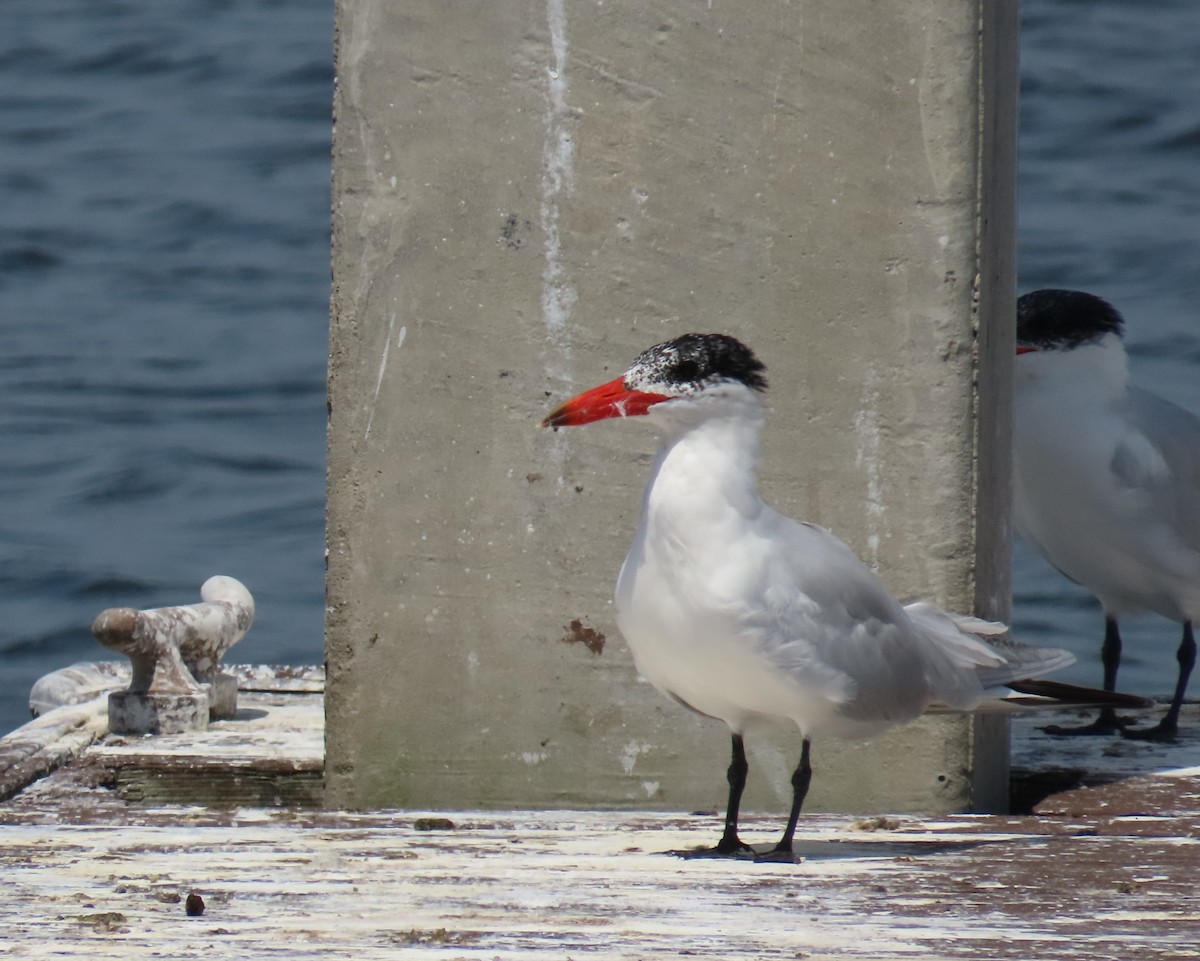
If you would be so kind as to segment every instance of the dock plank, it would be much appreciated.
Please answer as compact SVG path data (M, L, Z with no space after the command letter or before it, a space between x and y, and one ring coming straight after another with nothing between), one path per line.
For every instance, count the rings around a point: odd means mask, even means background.
M661 853L712 839L714 819L596 812L454 815L454 830L417 831L412 814L331 815L292 819L240 811L227 826L189 827L182 809L174 826L0 826L0 860L9 891L0 908L0 939L15 957L240 957L552 957L631 958L661 956L776 958L944 957L949 958L1194 958L1200 932L1200 905L1193 894L1198 840L1153 833L1033 832L1028 824L1004 819L955 818L933 824L912 820L883 832L864 832L831 815L805 818L802 842L807 857L797 865L683 860ZM182 901L193 890L205 898L205 915L188 919ZM748 835L773 834L774 819L751 818Z
M242 715L201 735L143 739L103 737L76 758L0 805L0 865L6 892L0 903L0 949L13 958L438 958L616 958L1001 959L1193 959L1200 940L1200 767L1189 768L1198 746L1190 737L1172 748L1114 743L1058 748L1018 725L1016 758L1082 771L1083 786L1043 799L1032 815L949 817L806 815L800 821L797 864L683 860L665 852L712 843L721 828L716 814L613 811L485 812L327 811L276 792L277 804L243 803L254 792L211 798L131 795L117 775L142 769L170 779L172 765L196 774L226 768L300 781L318 778L322 760L320 693L244 694ZM746 839L769 846L781 826L779 813L744 818ZM185 907L192 892L204 899L204 914L189 918Z

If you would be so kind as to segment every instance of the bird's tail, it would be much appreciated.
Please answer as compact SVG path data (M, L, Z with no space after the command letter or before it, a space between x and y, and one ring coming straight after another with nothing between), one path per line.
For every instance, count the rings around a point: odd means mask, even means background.
M1046 705L1049 699L1050 706L1095 707L1109 707L1136 710L1146 710L1154 708L1157 704L1154 700L1118 691L1106 691L1046 679L1022 679L1007 683L1009 690L1028 697L1010 697L1006 699L1020 704L1025 707Z
M1157 705L1154 700L1122 692L1111 692L1044 679L1013 681L1006 685L1008 693L1002 696L988 696L970 708L973 713L1002 714L1027 713L1032 710L1068 708L1112 708L1138 711L1152 709ZM961 709L941 704L934 704L929 709L930 713L961 713Z
M1109 692L1040 678L1075 662L1075 655L1062 649L1033 647L1013 641L1005 625L972 617L948 614L926 601L905 606L910 618L934 640L955 666L950 678L937 685L939 707L955 710L1022 711L1042 707L1110 707L1143 710L1155 707L1152 700L1121 692ZM1005 688L1019 696L993 697L980 701L983 690Z
M937 700L950 708L971 709L976 705L985 691L1006 686L1011 682L1040 676L1070 665L1075 661L1074 655L1062 649L1030 647L1011 640L1006 625L973 617L948 614L929 602L917 602L905 606L906 613L931 641L944 660L931 665L931 684Z

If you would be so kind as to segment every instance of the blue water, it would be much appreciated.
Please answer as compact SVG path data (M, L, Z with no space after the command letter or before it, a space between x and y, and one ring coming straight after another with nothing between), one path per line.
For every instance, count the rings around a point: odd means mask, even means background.
M329 279L329 170L332 82L332 4L327 1L250 2L201 0L4 0L0 14L0 505L0 731L26 720L29 685L47 671L102 654L87 628L103 607L192 602L209 574L226 573L245 581L258 601L258 622L233 655L243 661L317 663L322 657L325 376Z
M258 598L259 620L233 656L242 661L316 663L322 657L323 525L332 18L331 0L4 0L0 11L0 549L0 731L24 721L29 686L42 673L100 653L87 627L102 607L188 602L208 575L221 571L242 578ZM1200 3L1130 0L1024 0L1020 289L1049 285L1094 289L1126 311L1136 376L1176 401L1200 410L1200 239ZM1027 639L1067 645L1081 654L1075 679L1094 682L1101 617L1093 602L1019 546L1015 564L1016 626ZM1129 622L1125 682L1133 689L1163 693L1171 687L1176 628L1149 617Z
M1019 205L1019 290L1056 286L1090 290L1110 300L1125 313L1133 379L1183 406L1200 413L1200 4L1187 0L1149 4L1133 0L1023 0ZM1017 543L1014 566L1014 626L1021 638L1071 648L1080 660L1063 678L1096 685L1101 677L1098 650L1104 627L1095 599L1047 567L1026 545ZM1123 618L1124 656L1119 680L1124 688L1156 696L1168 695L1174 684L1180 627L1155 616ZM1200 676L1191 687L1200 694Z

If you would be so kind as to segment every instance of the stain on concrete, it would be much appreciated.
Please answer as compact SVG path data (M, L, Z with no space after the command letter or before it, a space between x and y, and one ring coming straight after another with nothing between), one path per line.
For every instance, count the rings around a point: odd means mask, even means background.
M518 250L525 246L527 234L532 230L532 223L528 220L523 220L514 214L510 214L505 220L501 230L500 241L507 249Z
M572 620L566 629L567 633L562 638L563 643L578 644L583 644L588 650L597 655L602 654L606 641L605 636L594 629L584 625L581 619L576 618Z

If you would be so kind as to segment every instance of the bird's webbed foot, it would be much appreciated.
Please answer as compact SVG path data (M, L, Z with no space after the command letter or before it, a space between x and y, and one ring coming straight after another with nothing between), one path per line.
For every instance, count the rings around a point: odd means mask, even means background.
M1062 737L1109 736L1125 732L1122 724L1104 723L1096 721L1090 724L1078 726L1069 726L1051 725L1041 728L1044 733L1054 736Z
M798 863L804 860L802 856L797 856L794 852L791 847L783 847L778 845L772 848L755 855L755 861L761 863L780 863L791 864Z
M1040 729L1044 732L1053 736L1068 737L1091 736L1109 736L1123 732L1127 721L1119 717L1110 709L1106 709L1090 724L1075 726L1050 725Z
M736 835L732 837L724 837L714 846L689 849L675 850L668 852L673 855L684 859L736 859L753 860L759 856L750 845L743 842Z
M1157 724L1150 727L1142 728L1122 727L1121 734L1126 739L1169 743L1177 740L1178 728L1176 722L1165 719Z

